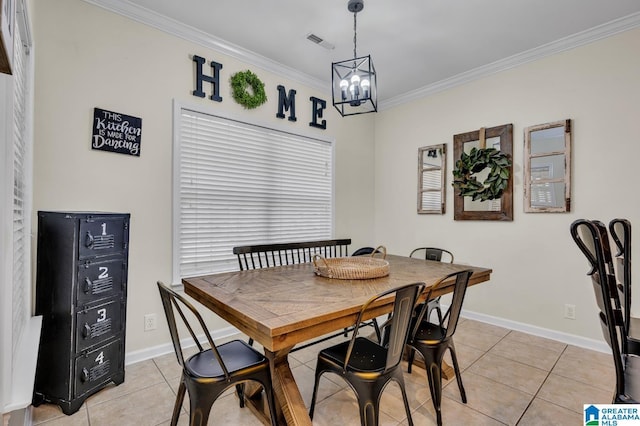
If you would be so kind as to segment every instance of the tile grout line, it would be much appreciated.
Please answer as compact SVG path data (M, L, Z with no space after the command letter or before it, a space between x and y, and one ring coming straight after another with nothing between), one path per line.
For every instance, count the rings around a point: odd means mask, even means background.
M547 382L554 368L555 368L562 356L568 349L568 345L565 345L565 347L554 363L550 370L548 371L544 381L543 381L531 400L521 415L516 423L517 426L524 416L531 406L531 405L535 400L546 382ZM562 408L566 408L561 406L560 406L551 402L544 400L545 401Z

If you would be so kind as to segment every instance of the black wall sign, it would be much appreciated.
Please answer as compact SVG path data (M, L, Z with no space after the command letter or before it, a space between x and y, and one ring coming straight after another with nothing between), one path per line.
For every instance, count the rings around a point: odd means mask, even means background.
M93 130L92 141L92 149L108 151L136 156L140 156L141 142L141 118L135 117L98 108L94 108Z

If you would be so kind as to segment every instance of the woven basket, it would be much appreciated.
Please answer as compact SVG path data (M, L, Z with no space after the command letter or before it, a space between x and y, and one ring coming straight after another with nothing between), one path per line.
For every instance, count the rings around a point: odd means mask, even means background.
M340 258L324 258L319 255L315 255L312 260L314 265L314 270L316 274L324 277L349 280L354 279L372 279L387 276L389 273L389 262L383 259L386 257L386 248L380 246L369 256L342 257ZM375 258L376 251L380 251L382 248L383 258Z

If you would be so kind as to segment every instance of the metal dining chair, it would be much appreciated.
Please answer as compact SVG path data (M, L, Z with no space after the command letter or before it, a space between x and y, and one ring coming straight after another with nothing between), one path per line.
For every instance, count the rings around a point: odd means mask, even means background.
M416 350L423 356L430 391L437 418L437 425L442 425L441 405L442 395L442 371L441 367L445 353L449 349L457 382L463 403L467 402L466 395L462 381L453 339L454 334L456 329L469 280L473 270L463 270L446 276L430 287L427 293L427 301L433 292L453 279L455 280L451 303L446 312L440 319L438 324L431 323L426 318L428 310L428 304L422 304L412 319L407 344L409 349L408 366L408 371L410 374Z
M606 278L611 288L611 302L616 310L620 311L624 333L621 337L621 349L624 354L640 355L640 341L631 336L631 318L630 314L631 302L631 294L630 281L631 277L630 264L630 249L630 224L618 219L611 221L609 227L612 231L612 237L620 252L615 256L623 262L623 270L621 280L616 275L616 269L611 249L607 227L599 220L583 220L575 226L584 235L578 234L576 242L589 261L592 268L588 275L597 274L597 255L599 250L606 268ZM586 223L595 229L598 235L597 241L590 235L590 231ZM628 271L624 271L624 266L626 262L625 254L629 255Z
M190 416L189 425L194 426L198 425L206 426L211 408L216 399L228 388L235 385L239 389L247 381L254 381L259 383L265 391L272 425L277 425L275 407L269 363L266 357L241 340L234 340L221 345L215 344L201 316L194 306L183 297L159 281L158 286L167 320L174 348L178 361L182 368L182 374L172 416L171 425L176 426L185 394L188 391L190 403ZM177 319L178 316L198 349L197 353L187 358L184 354ZM187 316L195 319L198 329L207 339L208 347L203 347L198 338L201 334L196 334Z
M414 283L386 291L371 298L363 305L354 325L354 331L350 340L322 350L318 355L315 373L315 380L309 415L313 418L319 382L322 375L329 372L336 374L344 379L354 391L358 401L361 424L369 426L379 425L379 405L382 393L388 383L392 380L396 381L400 386L409 425L413 424L405 388L403 375L400 365L409 328L408 328L417 298L424 288L424 283ZM373 340L358 335L359 326L368 311L376 306L379 300L395 296L393 311L385 326L388 333L387 346Z
M616 376L616 383L612 402L616 404L631 403L635 404L640 403L640 357L627 353L624 317L618 295L614 274L606 254L608 247L608 237L605 226L601 222L580 219L571 223L570 232L572 237L587 259L591 268L587 274L591 277L597 305L599 309L598 315L603 335L612 352Z
M627 346L628 353L640 354L640 322L635 318L631 318L632 287L631 278L631 222L626 219L617 218L609 221L609 228L610 234L616 246L617 250L614 256L616 261L614 266L617 278L617 287L625 322L625 330L627 337Z
M415 249L410 253L409 257L417 257L420 252L424 252L424 259L427 260L439 261L453 263L454 259L454 255L449 251L441 248L431 247L421 247ZM439 321L442 322L442 310L440 302L441 297L439 296L435 298L427 301L428 307L425 318L429 320L432 312L435 310L438 316Z
M368 247L362 247L356 250L352 253L352 256L359 256L370 255L375 252L377 251L374 247L370 247L366 246Z

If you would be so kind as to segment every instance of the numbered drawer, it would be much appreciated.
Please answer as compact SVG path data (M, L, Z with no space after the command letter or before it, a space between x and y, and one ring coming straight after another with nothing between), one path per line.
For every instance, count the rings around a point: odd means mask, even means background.
M125 252L128 242L128 218L120 216L118 217L99 217L91 218L81 221L80 225L79 242L79 259L84 259L92 257L112 255Z
M80 352L105 340L113 336L121 331L124 325L124 305L117 299L97 306L78 311L76 315L77 320L76 341L76 352Z
M122 258L103 262L95 262L87 261L79 266L78 275L77 301L77 305L80 306L97 300L116 296L125 290L126 282L126 264Z
M106 345L82 355L78 356L75 361L75 397L79 396L111 380L115 375L123 373L122 344L121 338Z

